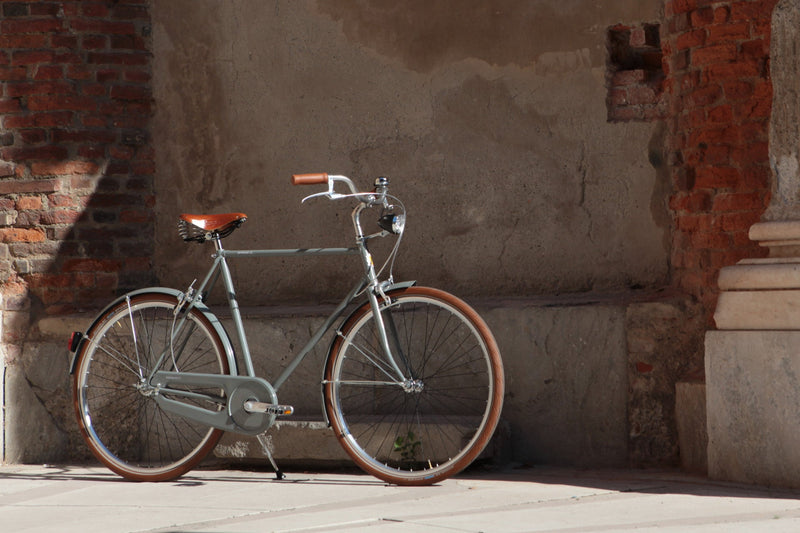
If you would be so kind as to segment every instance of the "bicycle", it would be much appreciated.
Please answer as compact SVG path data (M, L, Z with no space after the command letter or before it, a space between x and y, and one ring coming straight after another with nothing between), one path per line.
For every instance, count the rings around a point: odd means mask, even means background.
M278 479L284 478L264 442L264 434L279 416L292 415L293 407L278 403L277 392L330 328L337 324L320 380L324 417L348 455L363 470L387 482L404 485L430 485L462 471L482 453L498 423L504 396L503 366L497 345L487 325L469 305L444 291L416 286L415 281L395 282L391 273L405 227L405 208L400 200L389 194L387 178L377 178L373 191L359 192L350 178L321 173L293 175L293 185L327 185L327 190L303 198L302 202L319 197L356 202L351 215L356 241L354 248L227 250L221 241L242 225L247 217L242 213L180 216L179 233L185 242L214 243L213 263L197 289L192 282L186 292L160 286L135 290L110 303L84 332L73 332L69 342L74 406L83 438L96 458L123 478L140 481L163 481L177 478L195 467L215 446L225 430L259 437ZM256 376L227 259L300 255L358 254L365 273L274 382ZM240 349L241 369L231 339L219 320L203 302L221 275ZM374 238L393 236L396 240L381 268L377 272L367 244ZM371 208L380 208L376 233L364 234L360 216ZM380 279L388 265L389 277Z

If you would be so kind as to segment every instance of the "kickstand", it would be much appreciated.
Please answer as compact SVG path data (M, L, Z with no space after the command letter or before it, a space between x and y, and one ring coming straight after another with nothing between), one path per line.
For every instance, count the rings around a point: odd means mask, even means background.
M269 441L265 432L256 436L261 446L263 451L267 457L275 473L277 480L281 480L285 479L285 475L278 467L272 455L270 448Z

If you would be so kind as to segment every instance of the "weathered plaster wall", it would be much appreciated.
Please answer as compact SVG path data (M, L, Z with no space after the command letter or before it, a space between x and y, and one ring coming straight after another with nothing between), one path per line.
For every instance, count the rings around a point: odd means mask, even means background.
M665 187L651 161L660 161L661 129L651 122L607 123L606 30L612 24L659 20L661 1L605 1L487 2L466 10L462 2L378 2L237 0L229 2L176 0L154 4L154 89L157 105L154 139L157 146L158 196L163 199L157 217L156 270L163 285L183 286L195 276L209 251L181 244L173 228L179 212L245 211L250 221L228 241L230 246L277 247L350 244L348 209L320 200L300 207L299 199L311 191L292 188L288 180L294 172L325 171L350 175L365 187L377 175L387 175L410 210L409 229L395 277L412 278L467 296L525 295L660 286L667 274ZM246 304L261 302L268 296L279 301L331 299L352 283L348 262L326 259L308 264L243 262L236 267Z
M797 92L797 81L800 74L800 45L797 38L797 28L800 23L800 7L796 2L780 1L775 9L773 20L772 46L770 72L773 88L773 113L771 117L769 134L770 164L772 168L771 195L769 206L764 218L768 220L797 220L797 196L800 186L800 109Z

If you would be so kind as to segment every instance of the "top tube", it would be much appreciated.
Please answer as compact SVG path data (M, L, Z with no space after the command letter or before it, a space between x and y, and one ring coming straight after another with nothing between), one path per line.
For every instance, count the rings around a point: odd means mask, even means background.
M228 258L245 257L271 257L301 255L337 255L358 254L359 250L356 246L349 248L310 248L288 249L264 249L242 250L234 250L222 249L218 250L217 255Z

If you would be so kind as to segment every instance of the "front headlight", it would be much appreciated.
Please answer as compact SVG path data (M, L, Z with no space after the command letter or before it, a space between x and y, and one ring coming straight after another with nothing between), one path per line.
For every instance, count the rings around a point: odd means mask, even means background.
M404 231L405 221L405 214L400 214L389 213L381 216L378 221L378 225L384 230L394 234L400 234Z

